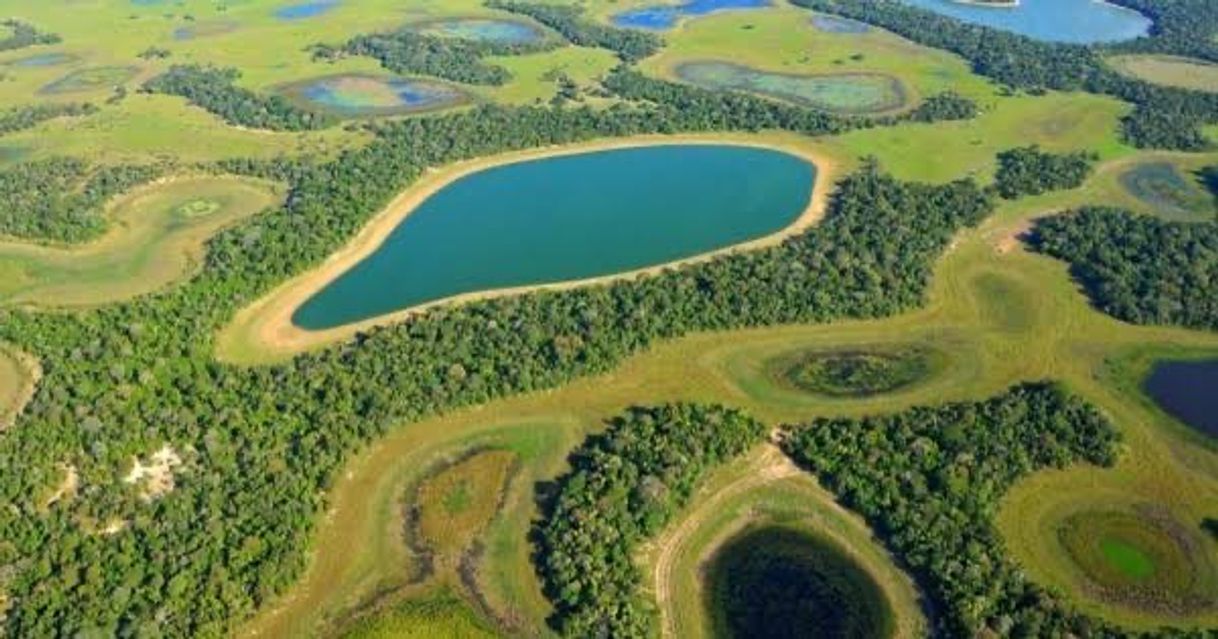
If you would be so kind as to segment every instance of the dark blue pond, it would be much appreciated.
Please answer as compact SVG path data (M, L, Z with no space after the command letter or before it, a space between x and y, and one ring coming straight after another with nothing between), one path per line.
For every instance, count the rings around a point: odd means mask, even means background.
M864 23L844 18L838 16L818 14L812 18L812 23L818 30L829 33L844 34L861 34L870 31L870 26Z
M655 30L666 30L675 27L682 18L701 16L724 10L749 9L762 8L771 6L771 0L690 0L680 5L659 5L626 11L612 16L612 22L620 27Z
M907 3L964 21L1021 34L1037 40L1083 44L1129 40L1147 34L1153 22L1136 11L1095 0L1021 0L1017 7L989 7L953 0L901 0Z
M327 12L339 4L339 0L313 0L315 1L289 5L277 9L274 14L276 18L283 20L294 20L312 18Z
M1218 360L1202 361L1166 361L1158 363L1144 384L1147 393L1167 413L1194 428L1214 437L1218 437Z

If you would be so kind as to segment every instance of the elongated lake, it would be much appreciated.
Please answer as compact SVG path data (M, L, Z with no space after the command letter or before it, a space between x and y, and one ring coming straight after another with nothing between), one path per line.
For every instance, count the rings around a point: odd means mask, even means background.
M1145 390L1162 409L1186 424L1213 437L1218 438L1218 359L1203 361L1165 361L1157 364L1145 382Z
M582 153L502 165L468 175L445 186L405 217L374 252L327 285L298 308L291 320L306 330L324 330L465 293L537 284L570 281L620 273L679 260L769 235L791 225L809 206L816 177L816 167L801 158L776 150L734 145L673 144Z
M1147 34L1152 23L1148 18L1135 11L1097 0L1021 0L1016 7L988 7L955 0L902 0L907 3L964 21L1013 32L1043 41L1084 44L1130 40Z

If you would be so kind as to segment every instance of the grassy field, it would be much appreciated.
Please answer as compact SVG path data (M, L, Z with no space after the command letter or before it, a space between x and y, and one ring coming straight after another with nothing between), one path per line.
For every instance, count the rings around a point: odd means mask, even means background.
M940 262L927 307L917 312L889 319L696 335L662 344L629 360L608 376L578 381L558 390L512 398L396 429L351 463L332 496L334 506L318 533L313 567L305 581L272 612L250 626L264 636L288 636L354 599L351 595L399 570L392 533L402 525L394 497L423 461L456 442L523 430L570 442L628 406L678 400L721 402L744 408L774 425L819 415L855 415L892 411L918 404L985 398L1023 380L1058 379L1105 410L1126 438L1121 462L1113 469L1076 468L1039 474L1019 484L1004 501L998 522L1013 556L1036 581L1059 589L1088 611L1134 627L1213 624L1218 620L1218 608L1179 615L1152 614L1090 595L1056 568L1065 559L1054 541L1066 517L1080 510L1100 508L1116 497L1124 503L1153 503L1192 535L1200 535L1200 518L1218 513L1218 451L1154 409L1136 388L1136 373L1122 373L1129 388L1103 379L1115 361L1153 346L1181 351L1218 350L1218 336L1179 329L1129 326L1097 313L1086 302L1062 263L1024 251L1013 238L1037 215L1084 203L1116 202L1128 196L1106 179L1110 164L1081 189L1009 203L979 228L964 232ZM766 374L766 363L776 357L829 348L852 349L913 343L927 345L948 354L942 372L928 381L891 394L852 399L808 396L778 385ZM516 566L499 574L540 603L524 546L528 506L504 510L520 516L514 546L488 549L486 564ZM1195 547L1211 562L1218 548L1208 541ZM561 463L541 473L551 478L561 471ZM276 629L274 619L294 621Z
M1210 92L1218 91L1218 65L1207 61L1166 55L1123 55L1108 58L1108 63L1121 72L1146 81L1164 85Z
M163 287L187 275L202 262L205 241L219 230L276 204L282 196L277 187L263 182L225 177L182 177L139 188L109 204L107 214L111 227L105 236L88 244L68 248L50 247L18 242L0 243L0 303L52 307L94 305L128 299Z

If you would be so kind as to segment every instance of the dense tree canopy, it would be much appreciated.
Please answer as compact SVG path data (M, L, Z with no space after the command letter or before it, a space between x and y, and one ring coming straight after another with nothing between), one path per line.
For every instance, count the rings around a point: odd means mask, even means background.
M235 86L234 81L240 77L240 71L231 68L225 69L195 65L175 65L166 72L146 82L143 87L144 91L179 96L237 126L278 131L299 131L323 128L333 123L332 119L325 115L297 107L280 95L263 96L247 89Z
M813 472L848 507L862 514L900 561L911 570L934 604L934 636L955 637L1118 637L1126 634L1073 611L1055 596L1034 584L1004 553L1001 538L992 520L1000 499L1016 480L1037 470L1083 462L1110 466L1115 461L1117 433L1098 411L1054 385L1028 384L986 401L913 409L902 413L859 419L820 419L786 430L784 447L793 458Z
M1036 145L1007 150L998 154L998 170L996 175L995 188L1002 197L1010 199L1058 190L1077 188L1091 175L1097 157L1094 153L1080 152L1064 154L1043 153Z
M393 32L356 36L340 46L314 45L313 50L315 59L335 60L343 55L356 55L377 58L387 70L404 74L423 74L474 85L503 85L512 78L506 69L483 62L482 58L488 56L520 55L552 49L559 44L552 39L545 39L529 44L506 43L491 41L480 41L427 36L409 25Z
M156 166L126 166L94 167L78 158L59 157L20 164L0 170L0 234L45 241L78 242L98 237L106 229L106 221L101 214L107 201L137 185L151 181L160 175L164 169Z
M12 133L31 128L43 122L62 117L72 117L90 115L97 112L97 107L87 103L67 103L61 104L54 103L50 104L41 104L19 107L0 113L0 135Z
M1170 222L1113 208L1089 207L1078 211L1042 219L1033 230L1032 242L1039 251L1070 262L1074 274L1082 281L1096 306L1101 310L1119 319L1138 324L1171 324L1218 331L1218 224Z
M527 16L549 27L577 46L605 48L615 52L625 63L634 62L655 54L663 45L663 41L656 35L636 30L614 28L585 18L580 7L521 2L514 0L489 0L486 5Z
M588 439L571 457L572 471L558 479L557 493L538 527L537 569L555 609L551 622L566 637L646 638L654 635L652 607L638 593L641 580L633 560L640 544L657 533L685 505L707 472L741 454L764 439L766 426L740 412L721 407L680 404L632 411L612 421L607 433Z

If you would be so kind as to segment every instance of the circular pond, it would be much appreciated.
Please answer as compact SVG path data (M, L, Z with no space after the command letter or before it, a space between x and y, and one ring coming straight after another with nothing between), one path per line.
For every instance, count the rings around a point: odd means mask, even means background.
M344 117L368 117L415 113L446 108L463 103L468 99L465 94L453 86L435 81L356 74L341 74L305 80L282 86L279 90L282 95L306 108Z
M110 89L124 84L133 78L139 70L135 67L119 66L103 66L76 70L42 87L39 92L45 94L57 94L83 92Z
M899 80L888 75L869 73L849 73L822 75L796 75L764 71L728 62L712 61L681 63L674 70L680 80L708 89L742 91L830 112L849 115L862 115L888 112L900 109L907 104L906 90Z
M803 159L777 150L735 145L673 144L563 155L503 165L468 174L436 191L406 215L375 250L311 297L295 311L292 322L307 330L323 330L462 294L605 276L676 261L770 235L791 225L809 208L816 175L815 167Z
M1218 360L1202 361L1165 361L1157 363L1144 384L1145 392L1166 412L1184 423L1209 436L1218 438Z
M1147 507L1139 511L1087 511L1075 514L1063 520L1058 530L1058 538L1064 551L1083 579L1085 589L1102 600L1136 609L1184 614L1215 606L1218 601L1218 578L1200 540L1165 513Z
M768 374L778 385L817 395L840 398L858 398L893 392L914 385L931 377L940 365L941 355L927 348L909 347L904 349L805 352L779 357L767 363Z
M318 16L328 12L339 4L339 0L314 0L312 1L290 4L280 7L274 11L274 16L278 19L286 21L298 20L310 18Z
M1149 161L1136 164L1124 170L1118 177L1119 183L1130 195L1152 208L1156 215L1172 221L1214 221L1218 214L1218 204L1215 199L1218 194L1212 193L1197 175L1188 175L1169 161Z
M772 6L771 0L688 0L680 5L656 5L625 11L612 16L611 20L614 25L619 27L652 30L666 30L674 28L682 19L710 14L721 11L763 8Z
M838 637L856 639L878 639L893 634L894 618L889 602L875 579L836 543L802 530L778 525L748 528L721 546L709 560L706 568L707 594L705 603L716 637L765 639L774 638Z
M545 33L538 27L519 21L483 18L452 18L418 23L414 28L420 33L431 36L510 44L527 44L539 41L545 37Z
M1036 40L1083 44L1129 40L1146 35L1152 24L1150 20L1136 11L1097 0L1019 0L1018 4L1007 6L985 6L979 3L962 0L900 0L906 3L963 21L1020 34Z

